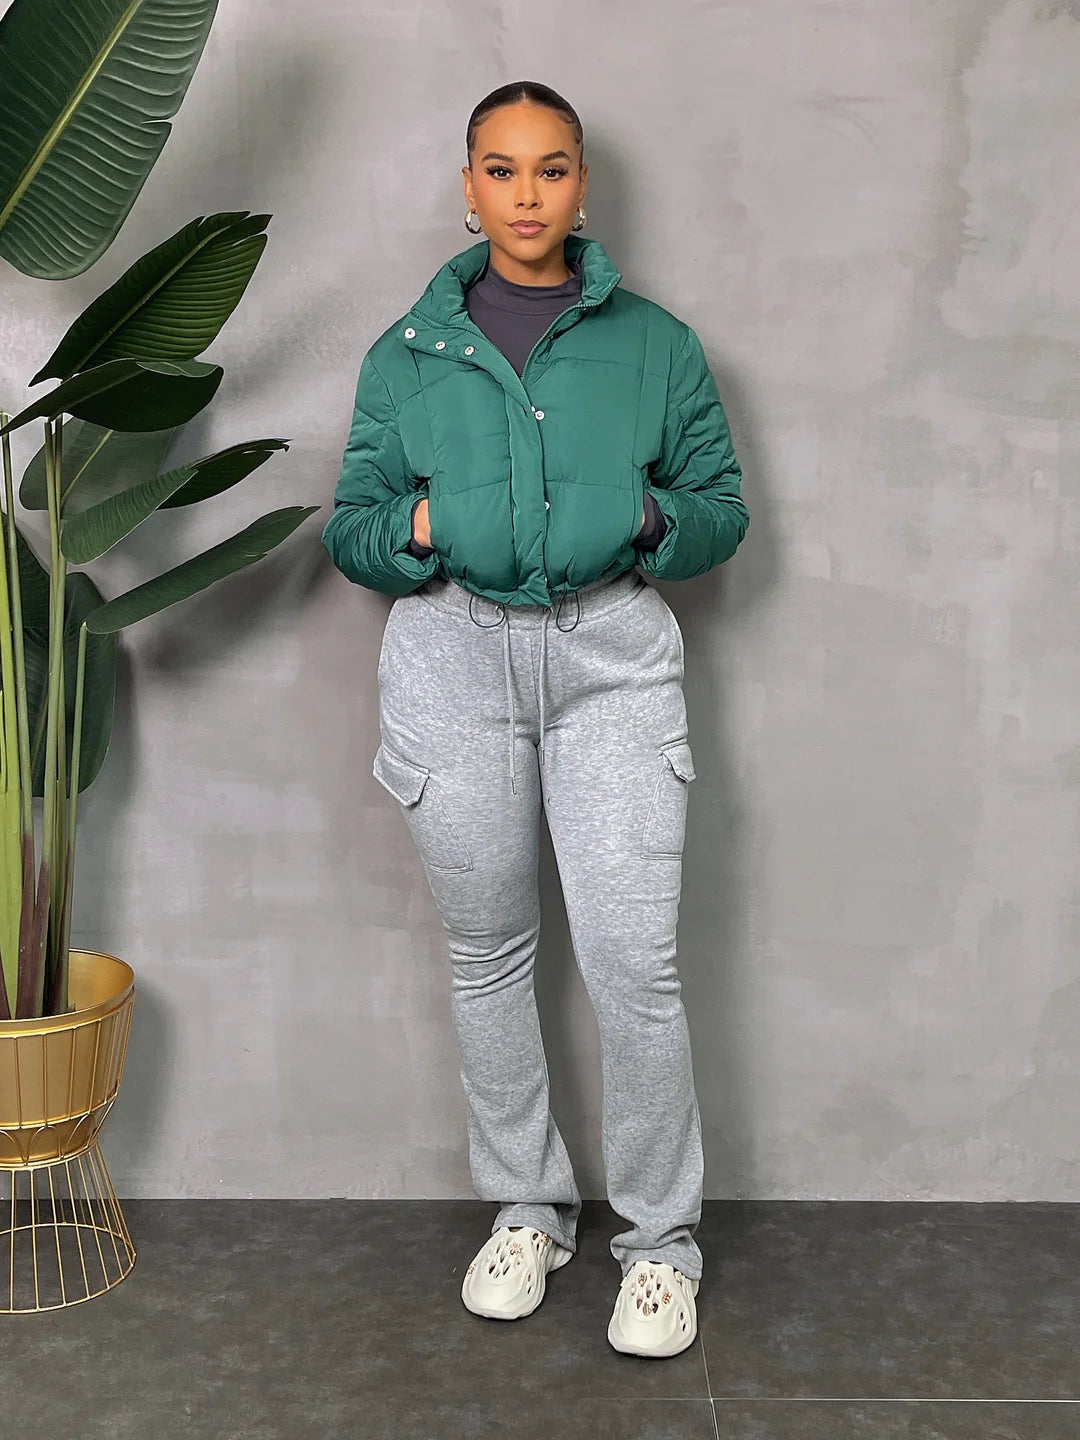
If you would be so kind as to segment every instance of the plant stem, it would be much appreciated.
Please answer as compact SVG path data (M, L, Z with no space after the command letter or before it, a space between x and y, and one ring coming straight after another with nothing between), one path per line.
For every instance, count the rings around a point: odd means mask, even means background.
M20 582L18 568L10 437L6 433L2 438L5 501L3 514L4 544L0 549L0 673L2 712L4 834L0 891L3 913L0 922L0 1018L11 1018L16 1014L24 905L26 832L29 827L33 847L32 781L28 776L28 732ZM0 425L6 424L10 416L0 409ZM12 636L16 642L12 656Z
M42 864L47 867L49 891L46 898L35 977L35 1014L41 1014L44 999L45 973L49 966L49 938L52 931L49 921L59 919L52 909L56 881L57 823L58 730L61 743L66 743L65 705L60 687L62 680L65 574L65 564L59 541L58 478L59 467L58 439L50 422L45 422L46 485L49 516L51 566L50 571L50 611L48 657L48 710L44 790L44 831ZM55 965L66 965L66 957L57 954Z
M65 885L62 906L60 949L65 961L60 976L60 986L57 997L57 1009L66 1010L69 1004L68 990L69 956L74 867L76 848L79 769L80 765L86 647L88 631L84 622L80 625L76 685L72 751L71 782L68 822L67 850L65 858Z

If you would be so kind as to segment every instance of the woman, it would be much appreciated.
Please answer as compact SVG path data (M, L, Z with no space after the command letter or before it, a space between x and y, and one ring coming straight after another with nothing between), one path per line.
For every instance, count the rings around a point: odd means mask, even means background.
M470 1166L476 1195L500 1204L488 1239L467 1269L460 1294L468 1310L493 1318L522 1318L544 1299L546 1274L573 1258L581 1201L565 1146L549 1110L548 1075L532 985L539 926L538 859L541 806L552 836L577 960L600 1028L603 1075L603 1152L609 1203L630 1225L609 1242L623 1275L607 1334L615 1350L649 1356L677 1354L695 1341L703 1167L700 1120L675 950L688 784L694 777L683 692L683 637L670 607L636 567L662 580L690 579L731 557L749 526L726 418L696 332L662 307L619 286L621 275L598 240L582 237L587 174L577 113L549 87L527 81L497 88L475 108L467 129L466 228L487 236L441 266L415 305L377 338L362 361L344 463L322 542L349 580L393 596L378 664L381 739L372 772L400 803L450 943L452 1013L467 1104Z

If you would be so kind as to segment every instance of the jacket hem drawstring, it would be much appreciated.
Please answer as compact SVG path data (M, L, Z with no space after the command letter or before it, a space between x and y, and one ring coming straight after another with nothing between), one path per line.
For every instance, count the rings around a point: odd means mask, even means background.
M576 628L581 616L580 599L577 590L559 594L554 611L548 608L542 617L539 672L539 749L542 763L544 757L546 648L548 623L553 613L557 628L566 632ZM499 620L488 623L477 619L472 612L475 593L470 593L469 618L481 628L493 628L501 624L503 628L503 653L509 727L509 762L512 793L516 793L516 713L512 678L509 623L509 611L505 602L494 602L501 612ZM568 594L573 594L576 604L576 614L572 625L563 628L559 623L562 606Z

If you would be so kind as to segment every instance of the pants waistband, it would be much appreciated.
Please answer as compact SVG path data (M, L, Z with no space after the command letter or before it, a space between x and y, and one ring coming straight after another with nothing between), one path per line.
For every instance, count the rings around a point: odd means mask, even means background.
M579 621L601 613L624 600L646 583L634 566L614 576L605 577L559 595L550 605L536 603L516 604L495 601L471 591L448 577L437 575L424 583L419 593L438 608L457 613L480 626L501 625L504 612L516 627L543 628L546 618L564 630L573 629Z

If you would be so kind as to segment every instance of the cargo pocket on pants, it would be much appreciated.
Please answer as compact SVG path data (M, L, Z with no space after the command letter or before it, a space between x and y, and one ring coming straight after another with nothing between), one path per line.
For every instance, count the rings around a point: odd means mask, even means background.
M426 768L407 760L381 742L374 757L372 774L401 804L404 816L422 860L433 869L441 871L467 871L473 868L472 858L444 806Z
M661 747L660 769L642 831L642 853L647 856L665 856L680 857L683 851L689 782L696 778L690 746L685 739Z

